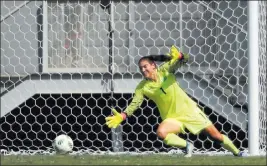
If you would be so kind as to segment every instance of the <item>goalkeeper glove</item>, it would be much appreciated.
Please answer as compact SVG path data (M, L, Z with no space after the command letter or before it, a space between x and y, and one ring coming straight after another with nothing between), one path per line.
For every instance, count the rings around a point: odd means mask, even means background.
M113 107L112 111L114 115L109 117L105 118L106 122L106 125L110 128L117 128L123 121L124 120L126 119L126 115L125 113L121 113L117 112Z
M173 45L172 46L169 54L166 55L169 55L172 59L177 60L178 59L184 61L182 62L187 62L189 58L189 55L187 54L185 54L181 52Z

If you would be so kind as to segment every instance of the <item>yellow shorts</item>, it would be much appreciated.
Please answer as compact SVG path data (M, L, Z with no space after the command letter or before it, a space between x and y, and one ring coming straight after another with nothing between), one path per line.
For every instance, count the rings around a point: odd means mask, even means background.
M212 125L212 123L201 109L197 107L194 111L189 111L185 113L186 114L180 116L176 118L168 118L163 121L174 120L180 125L180 132L184 134L185 134L185 128L189 130L192 134L199 134L202 130L211 125Z

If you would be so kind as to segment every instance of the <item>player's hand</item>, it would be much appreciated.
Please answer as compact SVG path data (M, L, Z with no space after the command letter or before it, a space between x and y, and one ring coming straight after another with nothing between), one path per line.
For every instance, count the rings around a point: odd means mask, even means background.
M109 117L107 117L105 118L106 122L106 125L110 128L116 128L121 124L124 119L121 113L117 112L113 107L112 111L114 115Z
M177 48L173 45L171 46L173 47L171 47L169 55L171 56L171 58L175 60L183 58L182 57L182 55Z
M167 55L171 56L171 58L175 60L180 59L178 60L183 60L183 62L187 62L189 59L189 55L181 52L173 45L172 46L170 50L170 53Z

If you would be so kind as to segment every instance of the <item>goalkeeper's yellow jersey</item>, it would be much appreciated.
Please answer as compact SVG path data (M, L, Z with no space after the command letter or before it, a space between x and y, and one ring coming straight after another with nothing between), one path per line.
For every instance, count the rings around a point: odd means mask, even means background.
M167 118L175 118L179 116L185 115L186 112L194 110L196 108L196 104L180 87L176 80L174 73L176 69L183 64L177 60L172 60L165 63L157 69L158 77L158 83L147 79L142 80L138 85L135 91L134 97L131 103L124 112L129 116L131 116L137 108L141 105L143 101L145 96L154 101L159 109L160 115L163 120Z

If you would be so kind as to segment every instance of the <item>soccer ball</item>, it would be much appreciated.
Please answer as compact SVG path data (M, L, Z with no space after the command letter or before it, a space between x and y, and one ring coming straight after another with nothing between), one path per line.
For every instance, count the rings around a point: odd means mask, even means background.
M62 135L57 136L54 140L52 144L53 147L57 153L61 154L65 154L72 151L73 147L73 140L68 136L64 134L60 134Z

